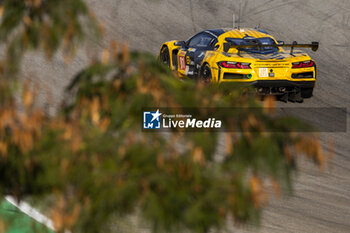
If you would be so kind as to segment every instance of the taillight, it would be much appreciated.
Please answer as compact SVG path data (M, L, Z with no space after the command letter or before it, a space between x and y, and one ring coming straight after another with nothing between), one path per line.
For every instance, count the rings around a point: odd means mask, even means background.
M312 67L314 66L314 62L311 60L307 61L301 62L292 63L292 68L305 68Z
M224 62L219 62L219 65L225 68L243 69L251 69L250 64L251 63L244 63L236 62L226 61L222 61Z

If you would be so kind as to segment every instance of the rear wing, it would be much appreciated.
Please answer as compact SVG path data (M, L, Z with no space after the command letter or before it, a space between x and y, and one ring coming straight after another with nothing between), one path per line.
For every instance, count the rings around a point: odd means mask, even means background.
M283 47L287 47L291 48L291 50L290 54L292 55L294 50L294 48L310 48L315 52L318 50L319 46L319 42L313 42L310 44L299 44L295 41L291 44L283 44L265 45L260 44L252 45L233 45L229 43L224 43L224 52L228 52L230 48L234 48L238 49L243 48L259 48L259 49L267 47L269 48L276 47L278 48ZM239 52L241 51L239 50L238 50Z

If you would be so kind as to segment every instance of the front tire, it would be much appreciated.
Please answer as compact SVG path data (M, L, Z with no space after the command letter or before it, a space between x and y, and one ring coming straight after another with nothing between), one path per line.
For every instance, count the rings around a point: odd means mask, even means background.
M313 89L315 88L310 87L312 88L302 88L301 90L301 94L302 98L311 98L313 95Z
M167 46L163 46L162 50L161 48L160 56L160 60L161 62L169 67L170 67L170 55L169 50Z

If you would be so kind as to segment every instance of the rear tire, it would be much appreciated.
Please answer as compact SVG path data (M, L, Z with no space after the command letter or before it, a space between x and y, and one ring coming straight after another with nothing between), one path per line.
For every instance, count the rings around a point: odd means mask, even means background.
M310 87L312 88L302 88L301 90L301 94L302 98L311 98L313 95L313 89L315 88Z
M169 50L167 46L165 46L161 49L160 56L160 60L161 62L169 67L170 67L170 57Z
M204 67L202 67L200 74L200 81L201 81L208 84L211 83L212 79L212 74L210 66L207 64L206 63Z

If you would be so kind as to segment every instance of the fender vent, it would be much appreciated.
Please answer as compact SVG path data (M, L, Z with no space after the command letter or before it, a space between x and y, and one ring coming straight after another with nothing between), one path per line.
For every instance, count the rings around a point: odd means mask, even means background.
M246 76L248 75L239 74L235 73L224 73L223 79L225 80L226 78L226 80L239 79L250 79Z
M314 78L313 72L307 72L303 73L298 73L292 74L292 78L295 79L303 79Z

